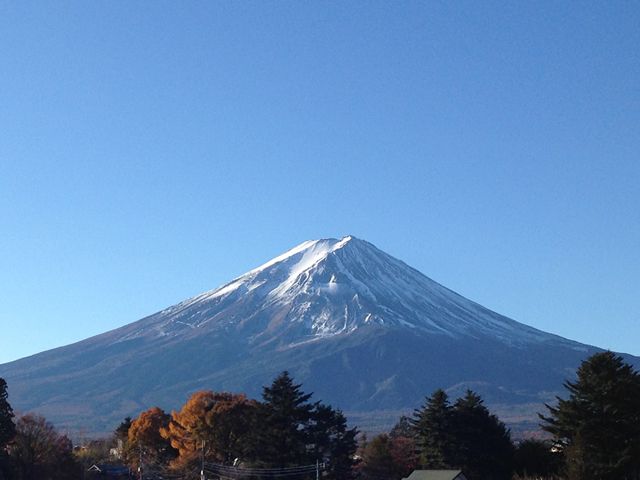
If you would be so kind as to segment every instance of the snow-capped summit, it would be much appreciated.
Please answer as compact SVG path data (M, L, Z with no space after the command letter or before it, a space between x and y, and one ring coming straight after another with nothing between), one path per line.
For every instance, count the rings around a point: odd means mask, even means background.
M9 383L12 403L19 411L37 410L65 429L92 427L97 432L111 431L127 415L134 415L155 404L168 410L180 406L191 392L201 389L240 391L256 397L278 372L288 370L320 399L358 416L360 422L379 418L382 410L393 410L386 424L396 421L398 414L414 408L437 387L456 395L466 388L477 390L498 412L515 409L519 417L535 422L535 413L559 391L583 358L598 349L531 328L494 312L455 293L365 241L349 236L339 239L309 240L218 288L196 296L136 322L83 341L0 366L0 375ZM626 357L637 365L639 359Z
M194 334L193 329L211 330L241 326L248 328L259 325L264 328L252 328L251 341L285 340L291 345L332 335L347 334L357 329L375 325L390 328L405 328L418 329L431 334L473 338L488 337L512 344L524 344L534 342L559 342L567 344L566 340L521 324L489 310L453 292L367 242L351 235L338 239L333 238L307 241L220 287L182 302L140 322L139 328L127 333L123 338L128 339L138 336Z

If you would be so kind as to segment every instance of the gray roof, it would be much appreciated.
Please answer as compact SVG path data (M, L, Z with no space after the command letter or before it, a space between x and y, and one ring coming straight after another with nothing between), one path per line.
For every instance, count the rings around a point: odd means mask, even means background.
M466 478L463 474L461 470L414 470L409 476L406 480L466 480Z

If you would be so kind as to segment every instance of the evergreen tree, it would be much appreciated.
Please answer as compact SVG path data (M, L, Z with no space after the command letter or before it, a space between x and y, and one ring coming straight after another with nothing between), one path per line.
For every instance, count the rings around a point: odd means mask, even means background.
M528 439L518 444L515 450L514 457L514 471L520 478L544 478L549 479L558 477L562 460L562 455L554 450L551 442L532 439Z
M577 372L577 381L564 383L569 393L569 399L559 399L556 407L547 406L550 416L539 415L543 421L542 428L553 435L559 447L564 448L566 473L571 480L640 478L640 375L619 356L611 352L596 353L582 363Z
M345 416L339 410L335 410L330 406L317 403L311 413L311 424L309 430L309 440L313 449L315 459L325 464L325 478L334 480L339 479L347 480L353 477L354 455L357 448L356 438L357 428L348 429Z
M118 452L120 459L127 463L132 463L131 458L133 454L130 447L128 434L132 423L132 418L127 415L114 431L113 438L115 441L115 446Z
M392 438L402 437L409 438L414 438L414 433L410 418L404 415L402 415L398 421L390 431L388 435Z
M485 407L480 396L473 392L468 390L465 396L457 400L452 409L452 430L455 446L450 461L452 466L461 467L470 480L480 479L487 480L509 480L512 474L513 447L508 430L502 422Z
M9 473L8 473L10 461L6 451L6 448L9 442L14 438L16 431L15 425L13 420L14 416L12 408L7 399L8 397L7 386L6 381L2 378L0 378L0 479L8 477Z
M128 433L132 423L132 418L128 415L118 426L114 431L114 435L117 440L127 441L128 437Z
M427 397L425 404L419 409L415 409L413 417L410 421L416 441L417 446L420 453L419 462L424 468L437 469L448 468L452 466L453 438L451 408L449 404L447 394L440 389L434 392L431 397Z
M0 377L0 451L3 451L8 443L12 440L16 433L15 425L13 420L14 416L13 410L7 399L8 399L7 385L4 379Z
M314 463L317 459L312 457L306 448L311 437L309 431L314 405L308 402L312 395L303 393L300 385L295 384L287 371L278 376L269 387L265 387L263 391L263 398L264 402L260 405L258 414L261 422L258 432L257 441L254 445L254 455L256 463L264 466L280 468Z

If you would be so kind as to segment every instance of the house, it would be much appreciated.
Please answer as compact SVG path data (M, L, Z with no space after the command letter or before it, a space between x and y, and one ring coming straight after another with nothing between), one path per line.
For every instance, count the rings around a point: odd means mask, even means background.
M414 470L408 477L402 480L467 480L466 476L463 474L462 470Z
M125 479L130 478L130 470L125 466L117 465L97 464L93 464L87 471L90 475L102 478Z

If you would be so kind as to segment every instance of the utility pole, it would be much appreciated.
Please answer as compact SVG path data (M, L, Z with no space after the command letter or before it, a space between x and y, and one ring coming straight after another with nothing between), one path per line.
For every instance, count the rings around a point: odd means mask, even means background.
M316 463L316 480L319 480L319 460L317 460Z
M139 465L138 469L139 475L139 480L143 480L143 466L142 462L143 454L142 447L140 444L139 449Z
M205 476L204 467L204 453L205 441L203 438L201 446L201 476L200 474L201 480L206 480Z

